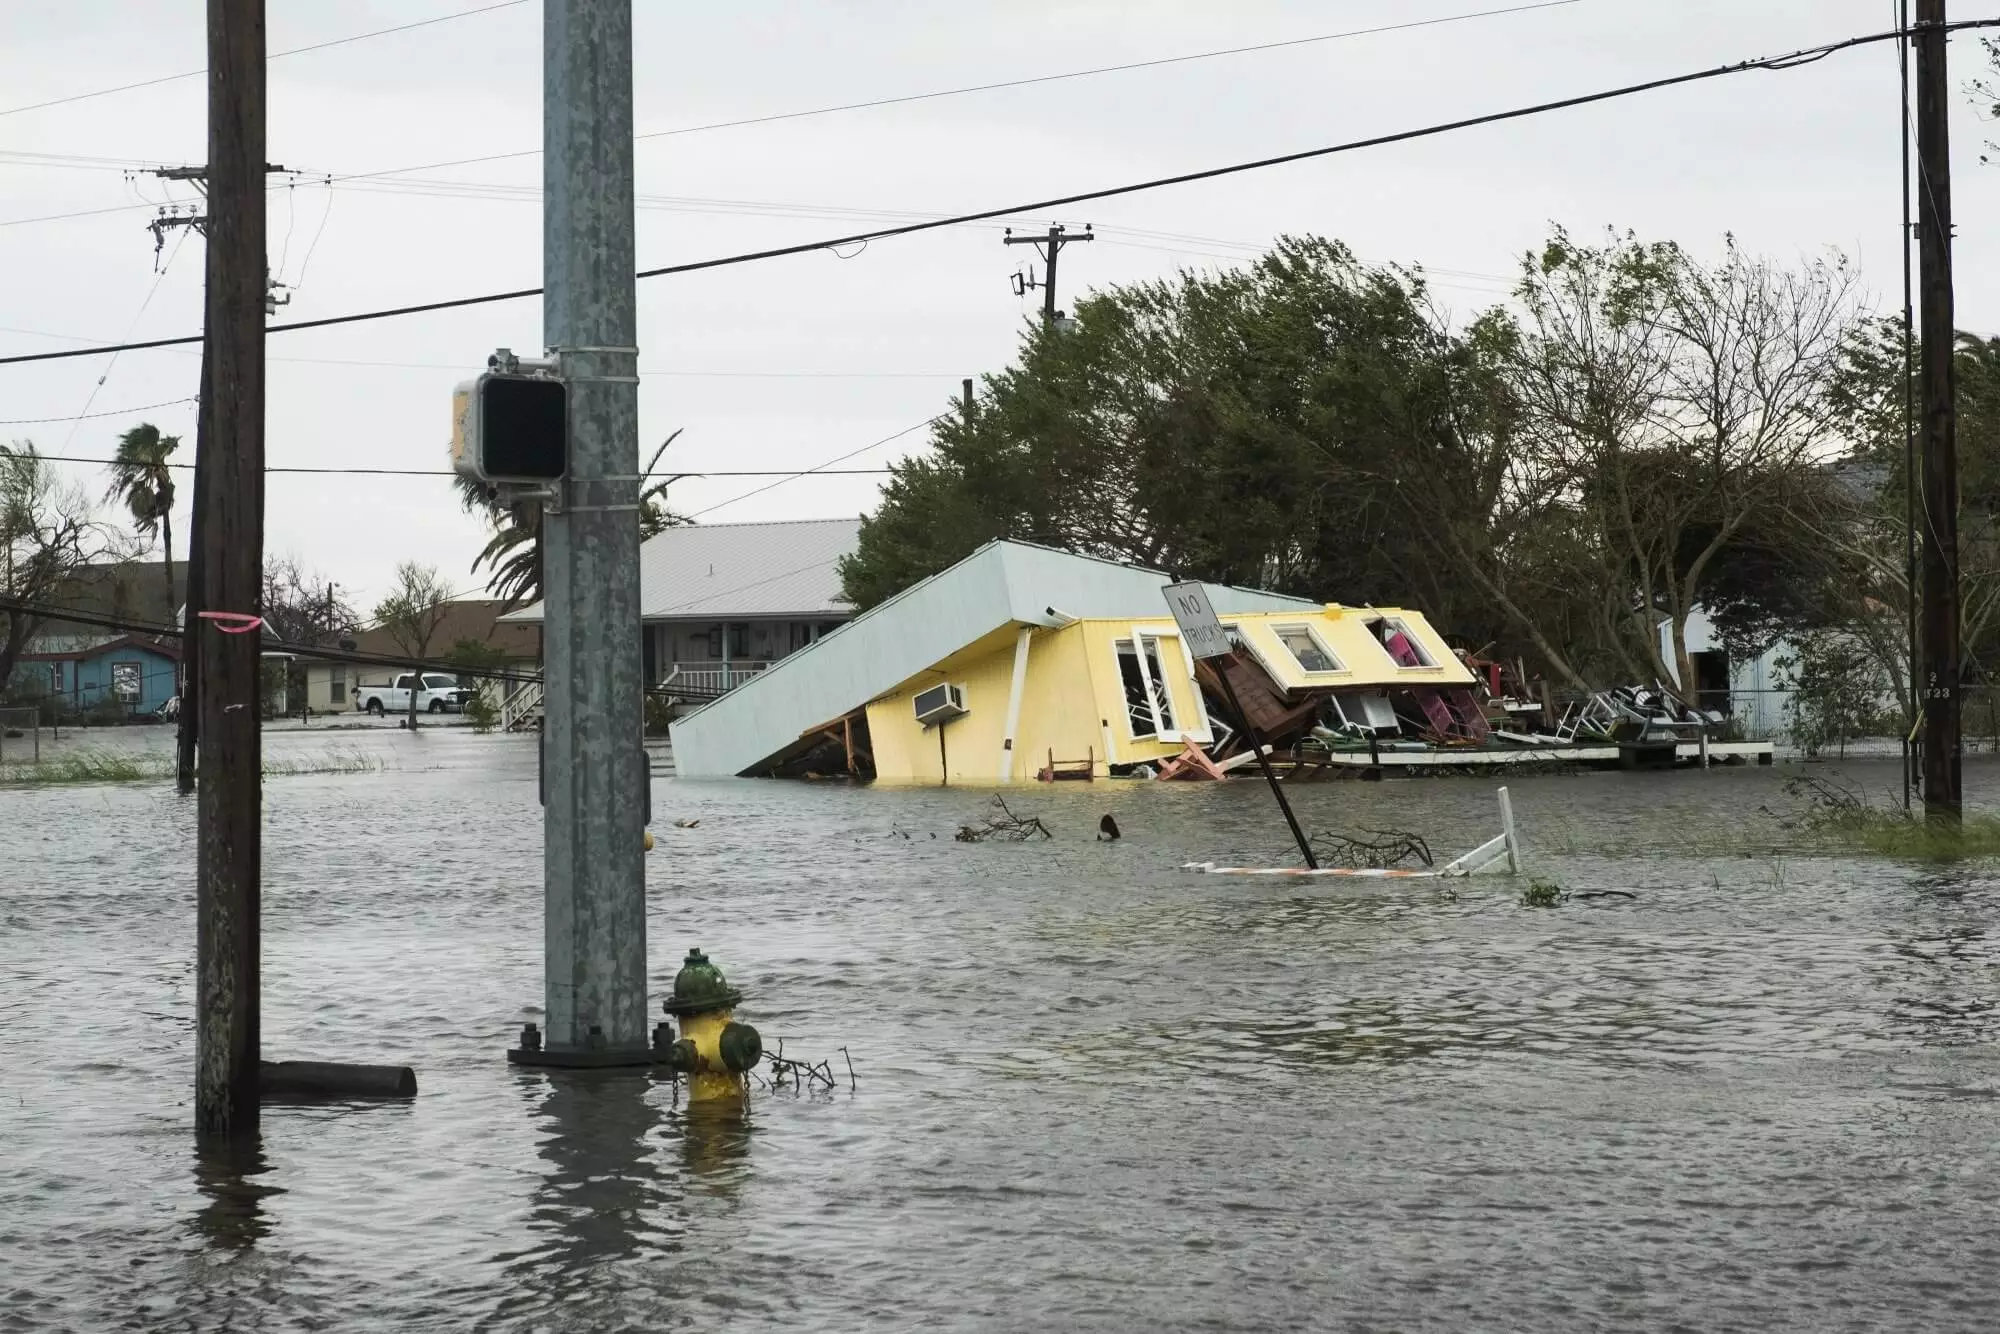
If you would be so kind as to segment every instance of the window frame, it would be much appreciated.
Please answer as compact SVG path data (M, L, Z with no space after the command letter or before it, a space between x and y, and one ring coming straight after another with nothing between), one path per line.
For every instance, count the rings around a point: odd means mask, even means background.
M1300 672L1309 677L1322 677L1352 675L1351 671L1310 622L1271 622L1268 627L1274 638ZM1308 667L1299 657L1298 653L1284 637L1294 631L1304 633L1318 651L1333 666L1317 669Z
M1195 679L1193 658L1175 624L1129 623L1123 635L1113 635L1112 655L1121 701L1125 691L1120 645L1131 644L1151 706L1155 732L1144 737L1133 732L1129 700L1124 710L1128 741L1155 741L1165 744L1193 742L1208 744L1213 742L1213 728L1199 684ZM1194 705L1194 717L1183 718L1164 674L1165 641L1171 641L1178 648ZM1162 675L1156 679L1151 672L1145 646L1147 640L1153 641L1154 655L1162 660ZM1163 694L1175 726L1165 727L1157 705Z
M1374 638L1397 671L1405 672L1438 670L1439 664L1422 639L1403 617L1392 615L1379 615L1370 628L1375 631ZM1418 665L1407 665L1396 661L1387 644L1388 635L1401 632L1419 658Z

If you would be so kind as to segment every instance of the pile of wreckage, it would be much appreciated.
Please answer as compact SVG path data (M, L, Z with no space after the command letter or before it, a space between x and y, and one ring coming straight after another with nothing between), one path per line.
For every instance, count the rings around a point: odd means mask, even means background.
M1240 729L1230 726L1230 686L1273 765L1289 779L1348 776L1379 778L1386 768L1450 771L1460 766L1587 765L1632 768L1669 767L1680 762L1771 763L1771 744L1724 741L1731 720L1720 711L1691 708L1664 686L1623 686L1559 700L1544 684L1525 681L1523 672L1460 652L1455 655L1475 676L1474 686L1285 688L1251 654L1240 647L1229 656L1196 662L1196 675L1215 726L1215 740L1206 746L1189 742L1179 755L1159 765L1129 765L1121 776L1166 779L1222 779L1252 764L1256 756ZM1392 638L1387 646L1400 663L1404 651ZM1044 771L1043 779L1083 775Z

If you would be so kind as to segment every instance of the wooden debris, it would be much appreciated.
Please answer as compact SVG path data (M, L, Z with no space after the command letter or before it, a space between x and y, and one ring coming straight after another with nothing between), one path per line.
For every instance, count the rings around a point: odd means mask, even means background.
M1037 837L1048 839L1053 837L1038 817L1018 817L1008 808L1003 797L996 794L992 802L998 813L989 815L982 825L962 825L955 836L956 841L975 842L992 840L1021 842Z

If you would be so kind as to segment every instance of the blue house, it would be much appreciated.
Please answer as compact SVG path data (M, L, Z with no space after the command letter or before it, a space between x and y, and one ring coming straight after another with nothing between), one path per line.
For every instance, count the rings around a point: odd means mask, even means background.
M176 694L179 666L179 647L169 642L128 635L90 640L45 638L35 642L35 650L19 655L10 683L18 687L38 688L50 697L60 699L66 711L83 712L114 699L132 713L150 713Z

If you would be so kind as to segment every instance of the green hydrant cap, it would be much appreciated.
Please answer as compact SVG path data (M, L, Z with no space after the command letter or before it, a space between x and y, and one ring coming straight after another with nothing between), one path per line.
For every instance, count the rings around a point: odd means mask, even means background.
M732 1007L741 1002L741 992L729 986L723 973L709 961L699 948L691 948L675 980L673 998L662 1005L666 1013L678 1016L694 1015Z

